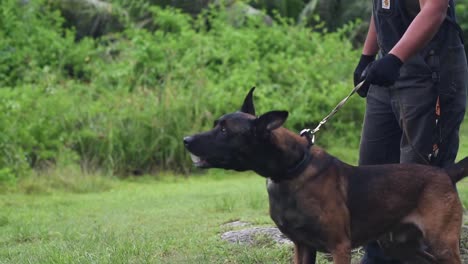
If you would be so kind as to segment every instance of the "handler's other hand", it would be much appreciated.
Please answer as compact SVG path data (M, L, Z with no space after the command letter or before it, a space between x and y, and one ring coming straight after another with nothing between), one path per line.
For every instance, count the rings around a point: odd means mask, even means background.
M365 75L366 69L375 59L375 55L366 55L362 54L360 58L359 62L355 69L353 76L354 86L356 86L365 79ZM370 84L366 81L357 92L361 97L366 97L369 87Z

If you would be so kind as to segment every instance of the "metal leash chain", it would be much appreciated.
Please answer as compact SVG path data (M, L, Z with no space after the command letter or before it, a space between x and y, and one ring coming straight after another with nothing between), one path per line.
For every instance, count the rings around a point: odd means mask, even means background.
M311 144L313 145L315 141L315 133L319 131L321 126L325 124L331 117L337 113L339 109L343 106L354 93L361 88L365 81L363 81L354 87L354 88L350 93L350 94L343 99L323 120L319 123L317 127L312 130L310 129L303 129L300 133L301 136L303 136L307 137Z

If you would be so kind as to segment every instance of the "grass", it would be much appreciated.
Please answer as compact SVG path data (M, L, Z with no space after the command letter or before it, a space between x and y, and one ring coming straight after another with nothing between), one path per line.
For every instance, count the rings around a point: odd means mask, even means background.
M221 232L227 231L223 224L235 220L247 221L259 226L273 226L269 217L265 180L251 173L232 173L219 170L210 170L207 175L185 178L171 175L167 175L159 180L145 178L118 181L109 177L95 176L84 176L74 172L68 174L64 172L25 179L19 183L20 192L10 192L0 195L0 263L171 263L289 263L292 255L291 247L274 245L260 241L255 247L229 244L220 239ZM462 138L459 159L468 155L468 126L465 122L461 132ZM464 206L468 209L468 179L457 184ZM337 155L352 163L355 151L336 148ZM320 255L320 263L329 263Z
M166 177L162 180L147 179L113 182L113 189L96 193L75 193L55 192L41 195L13 194L0 194L0 263L289 263L292 254L291 247L259 243L255 247L228 244L220 239L221 232L227 231L223 224L235 220L247 221L260 226L269 226L273 225L268 215L267 197L264 179L249 173L233 174L217 170L204 177L182 178ZM465 205L468 205L468 180L459 185ZM322 259L320 263L329 263Z
M219 171L210 176L184 179L171 177L162 181L146 180L116 182L111 190L97 193L72 194L61 192L50 193L46 195L5 194L0 196L0 263L264 263L286 263L290 256L290 248L280 247L267 248L262 246L250 248L238 245L231 245L220 241L220 233L223 229L222 224L232 220L240 219L260 225L272 225L267 209L267 200L264 179L250 174L231 176Z
M468 156L468 111L466 115L465 114L465 119L461 126L460 133L460 146L457 158L457 160L459 160L463 158Z

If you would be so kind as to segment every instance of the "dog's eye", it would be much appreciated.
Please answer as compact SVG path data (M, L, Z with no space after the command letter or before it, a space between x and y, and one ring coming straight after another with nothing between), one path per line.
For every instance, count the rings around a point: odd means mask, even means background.
M227 131L226 128L222 126L221 129L221 131L224 135Z

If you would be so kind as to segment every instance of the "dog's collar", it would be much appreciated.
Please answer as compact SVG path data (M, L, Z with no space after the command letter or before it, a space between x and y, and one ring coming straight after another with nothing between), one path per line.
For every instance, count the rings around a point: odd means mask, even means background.
M309 148L305 148L303 157L294 167L290 168L287 170L287 174L288 178L294 177L301 173L307 167L308 163L312 157L310 153L310 149Z
M293 179L302 173L308 165L310 160L312 159L312 155L310 153L310 149L309 147L305 147L303 156L301 160L293 166L287 169L286 173L285 175L281 175L281 177L275 178L270 178L275 182L279 182L287 180L291 180Z

